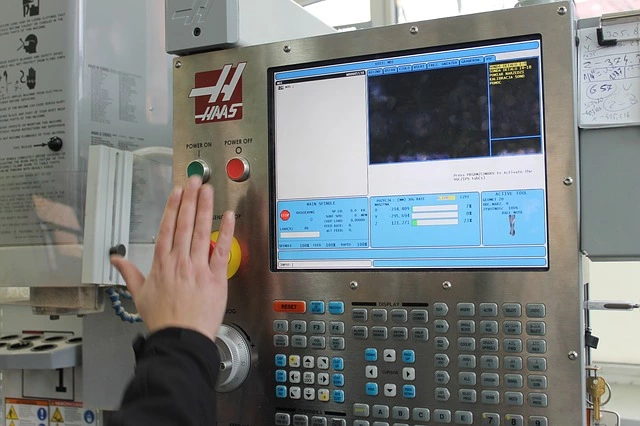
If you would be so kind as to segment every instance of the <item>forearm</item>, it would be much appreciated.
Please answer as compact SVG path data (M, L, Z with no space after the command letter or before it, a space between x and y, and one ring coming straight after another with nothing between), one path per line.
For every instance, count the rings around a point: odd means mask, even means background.
M215 383L219 366L219 357L215 343L205 336L192 330L171 328L156 332L149 337L142 348L137 351L137 365L135 375L125 392L120 410L114 417L111 425L128 426L147 424L157 426L170 425L191 426L216 424L216 416Z

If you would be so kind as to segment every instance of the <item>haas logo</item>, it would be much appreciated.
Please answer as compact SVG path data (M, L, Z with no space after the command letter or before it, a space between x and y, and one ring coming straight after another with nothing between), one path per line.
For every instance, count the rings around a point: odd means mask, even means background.
M247 62L240 62L234 69L230 63L226 65L221 69L198 73L195 74L195 86L189 94L189 98L195 98L195 124L201 124L241 119L243 114L242 74Z

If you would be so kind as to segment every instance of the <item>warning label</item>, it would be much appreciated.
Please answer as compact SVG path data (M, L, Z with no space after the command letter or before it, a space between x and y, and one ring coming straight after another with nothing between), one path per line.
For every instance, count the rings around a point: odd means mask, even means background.
M49 401L43 400L32 400L13 398L5 398L5 426L47 426L49 409Z
M490 85L496 85L503 84L511 80L523 79L527 76L527 72L533 70L533 66L527 61L516 61L518 62L513 62L494 64L490 65L489 69L490 77ZM532 72L538 72L536 70Z
M83 404L80 402L50 401L50 411L49 426L81 426L94 425L96 422L96 415L95 411L83 408Z

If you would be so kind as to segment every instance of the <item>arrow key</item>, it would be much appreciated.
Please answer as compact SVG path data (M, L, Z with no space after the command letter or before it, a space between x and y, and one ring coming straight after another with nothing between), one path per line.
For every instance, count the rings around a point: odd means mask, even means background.
M315 389L313 388L305 388L304 391L304 399L307 400L314 400L315 398Z
M365 367L365 373L367 378L377 378L378 376L378 370L377 366L371 365Z
M415 380L415 369L410 367L407 367L403 368L403 379L407 381L411 381Z
M384 395L388 397L395 397L397 393L397 389L395 384L385 384L384 387Z
M383 357L384 361L389 362L395 362L396 360L396 351L393 349L385 349L383 353Z

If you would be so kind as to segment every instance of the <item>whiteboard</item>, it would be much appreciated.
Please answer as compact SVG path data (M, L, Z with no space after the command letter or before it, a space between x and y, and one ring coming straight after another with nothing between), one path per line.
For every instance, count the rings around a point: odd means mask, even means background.
M639 22L603 26L604 39L618 39L616 46L599 46L595 28L582 29L578 31L579 43L578 50L579 82L579 126L583 128L598 128L636 125L640 123L640 59Z

